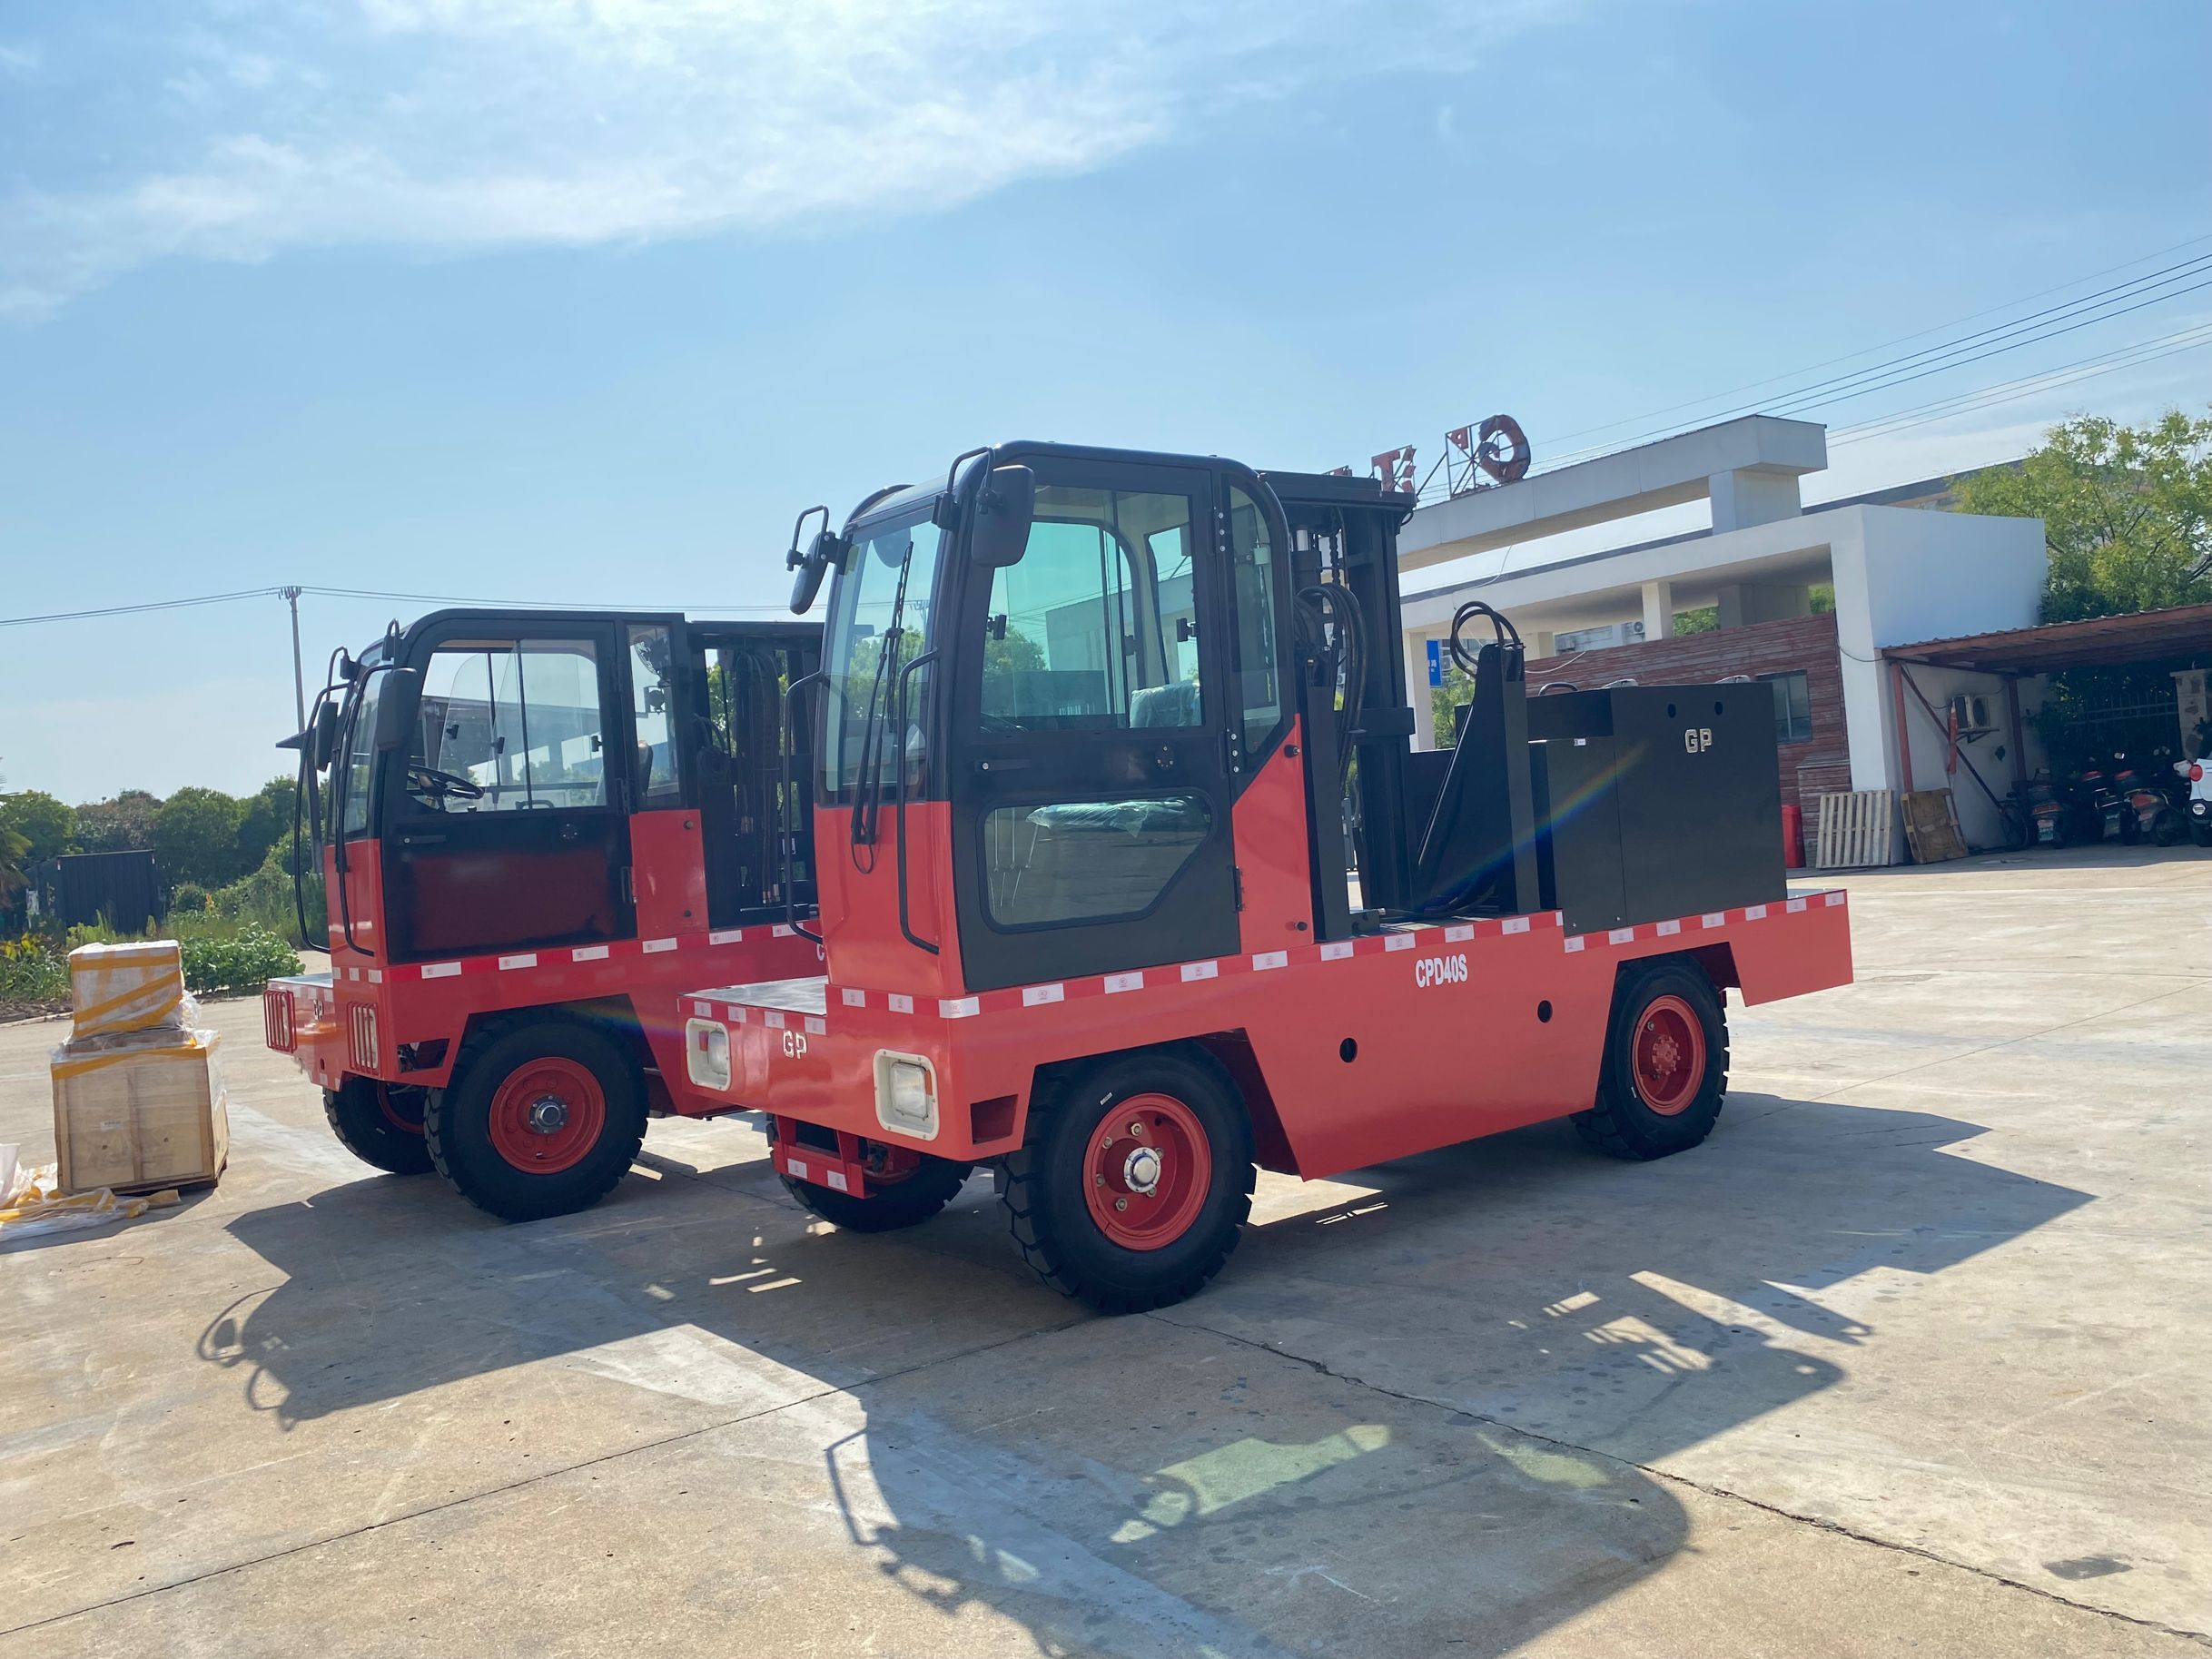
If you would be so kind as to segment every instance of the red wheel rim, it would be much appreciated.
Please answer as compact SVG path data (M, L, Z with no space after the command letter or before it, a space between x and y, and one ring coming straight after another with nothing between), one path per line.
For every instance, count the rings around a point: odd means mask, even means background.
M489 1135L494 1148L509 1165L527 1172L549 1175L568 1170L579 1162L600 1139L606 1121L605 1099L597 1079L586 1065L562 1057L546 1057L524 1062L503 1081L491 1099Z
M1644 1106L1661 1116L1674 1116L1687 1109L1699 1092L1705 1068L1705 1042L1702 1022L1696 1010L1681 996L1666 995L1654 999L1641 1012L1632 1041L1632 1062L1636 1091Z
M380 1079L374 1085L380 1115L393 1127L404 1133L420 1137L425 1133L422 1097L420 1091L399 1091ZM407 1108L411 1105L411 1113Z
M1210 1141L1199 1116L1183 1102L1165 1094L1147 1093L1123 1100L1101 1117L1091 1133L1083 1168L1084 1195L1091 1218L1111 1242L1131 1250L1152 1251L1170 1245L1188 1232L1203 1207L1210 1186L1212 1161Z

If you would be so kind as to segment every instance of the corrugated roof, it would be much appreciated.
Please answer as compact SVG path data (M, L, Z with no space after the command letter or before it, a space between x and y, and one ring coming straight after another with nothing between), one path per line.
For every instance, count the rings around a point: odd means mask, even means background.
M2092 665L2134 663L2212 655L2212 603L2056 623L1884 648L1883 656L1904 662L2007 674L2035 674Z

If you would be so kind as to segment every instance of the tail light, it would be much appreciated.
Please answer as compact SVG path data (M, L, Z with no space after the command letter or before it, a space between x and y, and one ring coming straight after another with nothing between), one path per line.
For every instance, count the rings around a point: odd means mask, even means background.
M2189 768L2187 775L2190 782L2195 783L2202 781L2205 775L2203 765L2198 763L2192 763Z
M349 1009L349 1059L351 1066L357 1071L373 1075L379 1069L379 1055L376 1010L372 1004L363 1002L351 1004Z
M263 1001L265 1044L271 1050L291 1053L296 1047L296 1028L292 995L288 988L272 985L265 988Z
M2139 809L2159 804L2160 797L2149 791L2138 790L2130 795L2130 804Z

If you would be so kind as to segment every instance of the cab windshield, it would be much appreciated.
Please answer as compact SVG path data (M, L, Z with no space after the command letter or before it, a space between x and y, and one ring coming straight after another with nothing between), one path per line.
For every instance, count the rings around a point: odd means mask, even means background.
M826 706L820 779L825 799L845 799L872 779L887 783L893 755L904 749L911 764L920 761L919 731L895 735L887 732L899 670L930 646L933 606L942 531L924 513L858 528L834 585L822 657ZM917 726L930 669L917 673L908 688L909 725Z

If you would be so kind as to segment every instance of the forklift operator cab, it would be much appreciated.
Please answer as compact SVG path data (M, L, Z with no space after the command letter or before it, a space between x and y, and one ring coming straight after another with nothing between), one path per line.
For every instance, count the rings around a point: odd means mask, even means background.
M1237 947L1239 895L1230 819L1249 777L1287 731L1277 597L1287 584L1279 509L1244 469L1056 449L1026 452L965 484L977 501L965 558L945 556L951 493L901 491L877 504L825 554L837 573L827 621L820 803L837 815L842 834L822 834L825 864L847 861L846 889L873 874L886 795L917 850L942 838L953 874L945 938L913 931L918 894L935 885L912 858L900 898L904 937L966 990L1218 955ZM833 959L843 943L878 955L834 915L825 923Z
M466 613L434 614L364 653L340 721L332 894L341 943L394 962L551 945L577 945L782 914L782 860L775 832L779 783L781 687L812 670L814 629L802 625L701 626L678 617Z

